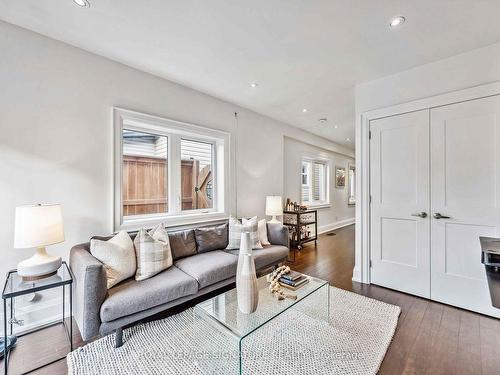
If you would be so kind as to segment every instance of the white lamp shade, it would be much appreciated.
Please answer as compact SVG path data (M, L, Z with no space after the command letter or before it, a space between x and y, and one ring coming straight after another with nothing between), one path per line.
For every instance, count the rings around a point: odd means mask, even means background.
M282 201L282 197L280 196L267 196L266 199L266 209L265 211L266 215L273 216L279 216L283 214Z
M59 243L64 241L64 231L63 227L61 206L58 204L53 205L39 205L21 206L16 208L15 217L15 229L14 248L28 248L39 247Z

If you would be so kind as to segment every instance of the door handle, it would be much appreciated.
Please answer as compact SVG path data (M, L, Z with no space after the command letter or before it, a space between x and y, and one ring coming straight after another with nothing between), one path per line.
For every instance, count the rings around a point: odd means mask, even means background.
M428 217L427 216L427 213L422 211L422 212L418 213L414 213L410 215L417 217L424 218Z
M450 219L450 217L449 216L445 216L439 213L435 213L434 216L435 219Z

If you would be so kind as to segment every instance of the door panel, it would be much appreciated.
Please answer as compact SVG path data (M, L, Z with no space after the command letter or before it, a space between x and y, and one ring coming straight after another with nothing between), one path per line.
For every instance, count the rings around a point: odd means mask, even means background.
M432 213L439 213L451 218L437 219L431 218L431 298L443 302L483 313L500 317L500 310L491 306L484 267L481 263L481 254L479 236L499 237L500 219L500 211L498 205L500 194L499 167L499 135L500 97L492 97L431 109L431 203Z
M415 112L371 121L370 126L371 135L370 152L371 226L371 279L373 283L425 297L430 296L429 217L423 218L411 215L422 212L428 213L429 203L429 110Z

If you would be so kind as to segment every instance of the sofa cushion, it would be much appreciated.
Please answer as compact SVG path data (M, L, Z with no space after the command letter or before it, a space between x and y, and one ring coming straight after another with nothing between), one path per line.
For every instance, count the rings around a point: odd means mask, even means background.
M107 289L111 288L120 282L133 276L136 271L136 256L134 248L134 244L129 235L126 231L121 231L110 239L106 241L95 239L91 239L90 244L90 251L93 256L104 264L107 277Z
M234 217L230 216L229 219L228 242L227 250L238 249L240 248L241 236L243 232L249 232L252 248L256 249L258 248L262 248L262 245L259 240L258 231L258 222L257 215L247 220L243 225L239 220Z
M270 245L272 246L267 246L262 249L253 249L252 252L254 258L256 269L261 269L265 267L270 266L282 261L288 257L289 250L287 247L278 245ZM239 254L239 250L225 250L229 253L238 256Z
M173 264L173 260L170 247L168 235L162 224L160 224L149 232L142 228L138 233L134 241L137 263L137 268L135 278L138 281L147 279L169 268Z
M235 276L237 267L238 257L224 251L217 250L206 253L203 253L176 261L175 266L198 281L199 287L201 289L215 283Z
M202 253L215 250L221 250L226 248L228 244L228 223L226 223L221 225L201 228L195 228L195 236L198 249L198 253Z
M180 231L170 232L168 233L173 259L175 260L190 256L197 254L197 249L195 237L194 230L184 230Z
M117 285L108 291L108 295L101 307L100 314L102 322L109 322L122 317L160 305L179 298L197 293L198 289L198 284L196 280L174 266L148 279L142 281L138 281L131 279Z

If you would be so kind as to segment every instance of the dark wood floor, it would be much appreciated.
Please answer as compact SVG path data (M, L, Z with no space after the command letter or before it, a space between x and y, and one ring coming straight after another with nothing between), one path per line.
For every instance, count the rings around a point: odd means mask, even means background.
M500 375L500 320L488 317L373 285L366 285L352 282L352 271L354 263L354 225L335 231L335 236L321 235L316 248L312 243L296 254L296 262L290 266L294 269L330 281L331 285L358 293L379 300L401 306L398 328L380 369L380 374L423 374L432 375L447 374ZM68 349L62 326L58 326L20 338L18 346L12 353L9 374L19 374L34 366L63 356ZM40 375L66 374L67 370L65 360L61 360L32 374ZM77 346L83 344L77 332L76 339Z

